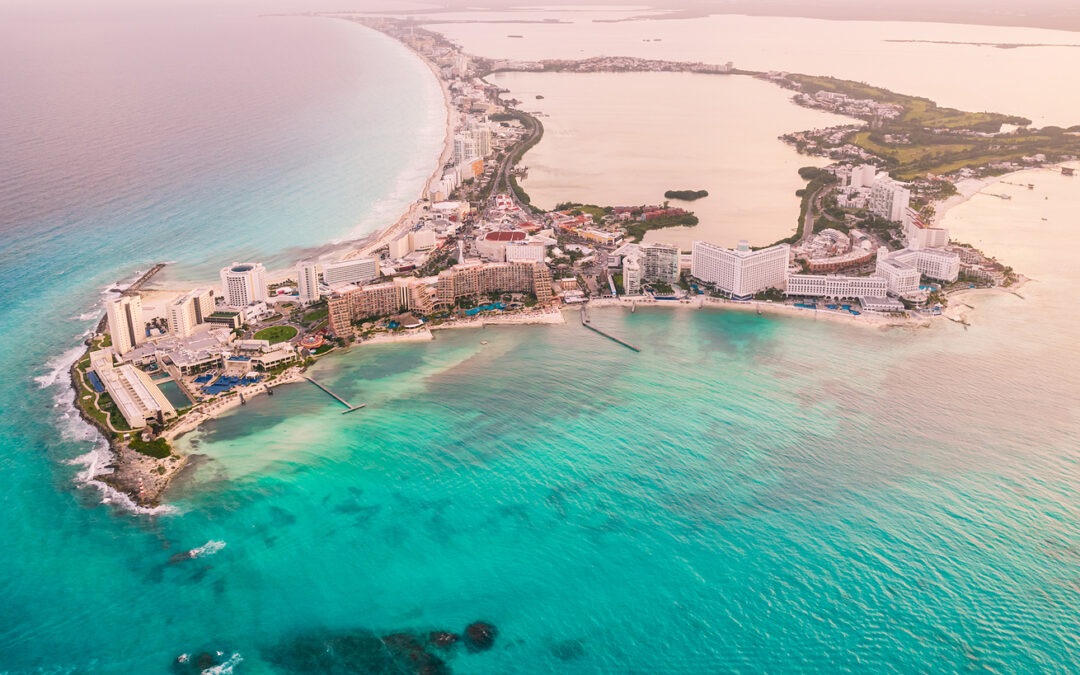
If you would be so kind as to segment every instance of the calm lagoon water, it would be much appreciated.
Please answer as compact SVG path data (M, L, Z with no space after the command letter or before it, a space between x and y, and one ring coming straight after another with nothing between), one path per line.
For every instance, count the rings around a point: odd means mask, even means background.
M1050 86L1046 83L1070 81L1080 65L1080 39L1076 33L1041 29L905 22L834 21L780 17L716 16L694 19L597 22L591 13L569 12L555 6L541 15L532 12L529 19L555 18L568 23L451 23L431 25L472 53L493 58L535 59L554 58L576 59L602 55L628 56L714 63L733 61L740 69L786 71L839 77L883 86L899 92L928 97L941 104L973 111L993 111L1027 116L1038 126L1053 124L1065 127L1080 123L1080 93L1073 89ZM473 20L497 21L500 15L478 12L470 14ZM998 43L1048 46L1002 49L991 46ZM932 41L990 43L986 45L936 44Z
M747 77L676 73L574 74L532 73L496 73L487 80L510 92L507 96L521 100L523 110L543 112L544 138L522 160L530 169L522 183L532 202L546 209L566 201L612 205L656 204L664 201L665 190L706 189L710 196L691 202L671 202L695 212L700 220L699 226L648 232L646 241L665 241L689 250L694 238L734 247L741 238L761 246L791 235L797 223L800 203L795 191L806 186L796 171L802 166L827 164L825 160L801 156L777 137L793 131L853 123L853 119L802 108L789 102L790 94L773 85Z

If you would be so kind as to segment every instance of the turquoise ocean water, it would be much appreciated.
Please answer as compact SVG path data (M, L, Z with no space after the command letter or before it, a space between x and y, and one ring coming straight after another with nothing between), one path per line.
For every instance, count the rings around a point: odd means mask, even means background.
M175 130L151 146L74 146L51 133L97 113L43 105L44 94L2 109L12 125L59 115L36 135L5 137L1 185L5 200L0 269L9 296L1 306L0 527L0 673L169 673L178 654L220 651L235 673L355 672L315 662L321 644L363 664L359 672L401 672L373 637L462 628L480 618L500 630L493 650L472 654L459 645L441 657L459 673L948 672L1061 672L1075 669L1080 621L1080 511L1076 273L1067 254L1080 240L1071 224L1080 205L1080 181L1041 171L1034 191L1000 185L1014 200L977 197L948 215L953 232L1036 277L1020 294L970 298L972 326L882 332L823 322L690 310L595 311L593 320L644 348L632 353L574 324L440 332L433 343L367 346L317 364L314 376L366 409L350 414L312 386L289 386L183 438L180 449L197 454L194 468L174 486L166 513L133 515L76 479L97 443L69 414L55 358L76 345L103 286L160 257L178 260L176 277L203 277L231 257L281 258L353 230L397 184L425 174L442 132L441 102L423 66L391 42L351 26L281 18L221 27L171 26L179 41L202 35L206 52L245 29L251 65L273 74L306 57L303 106L274 82L248 82L257 101L226 96L238 73L219 73L220 91L196 76L173 102L143 101L156 118L175 110ZM211 120L191 121L177 106L200 97L221 97ZM101 45L146 38L146 32L105 25ZM122 99L130 131L100 123L131 143L140 100ZM76 84L81 76L47 69L32 79ZM85 28L55 39L59 45L98 34ZM122 81L157 70L142 61ZM117 163L104 177L93 171L101 160ZM178 247L191 232L206 238ZM45 178L56 186L27 192Z

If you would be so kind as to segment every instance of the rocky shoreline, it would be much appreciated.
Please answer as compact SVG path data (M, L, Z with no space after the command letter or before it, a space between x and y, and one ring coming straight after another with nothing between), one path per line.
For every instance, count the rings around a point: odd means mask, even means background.
M81 419L96 429L107 443L111 461L89 477L129 497L135 505L144 508L154 508L162 505L162 498L172 480L188 464L188 457L174 454L160 459L139 453L117 439L115 433L100 421L87 413L77 400L80 392L78 380L81 376L78 370L79 359L69 367L70 382L76 398L73 404Z

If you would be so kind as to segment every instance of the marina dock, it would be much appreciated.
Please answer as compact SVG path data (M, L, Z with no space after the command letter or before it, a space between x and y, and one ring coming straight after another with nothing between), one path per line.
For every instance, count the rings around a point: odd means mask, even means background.
M325 392L333 398L348 408L341 413L343 414L347 414L359 409L364 408L366 404L362 403L358 405L354 406L346 400L341 397L325 386L312 378L307 376L302 376L307 380Z
M583 326L611 340L628 348L635 352L640 352L641 349L630 343L612 335L592 325L587 315L585 306L582 304L581 315L581 322Z

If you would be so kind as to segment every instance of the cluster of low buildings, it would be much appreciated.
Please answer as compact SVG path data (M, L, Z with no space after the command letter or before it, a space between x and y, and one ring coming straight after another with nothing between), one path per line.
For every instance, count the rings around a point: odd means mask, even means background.
M794 100L804 106L856 117L864 118L895 119L904 113L904 106L897 104L882 103L869 99L859 99L840 93L821 90L813 93L799 93L794 96Z
M700 62L684 62L621 56L599 56L578 60L550 59L538 61L528 61L504 59L488 61L488 68L491 72L502 71L516 71L535 72L540 71L563 72L663 72L730 73L735 70L734 63L730 61L724 64L711 64Z

